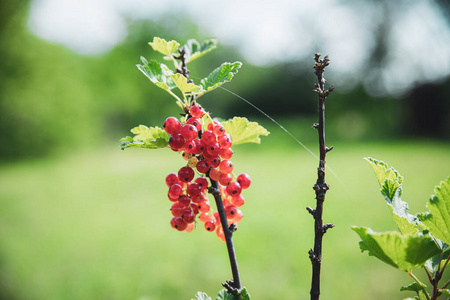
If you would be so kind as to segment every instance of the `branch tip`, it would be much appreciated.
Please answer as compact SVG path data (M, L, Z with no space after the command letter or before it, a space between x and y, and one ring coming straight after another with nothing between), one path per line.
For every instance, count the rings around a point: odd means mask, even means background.
M336 226L335 225L331 223L328 223L322 226L322 234L324 234L328 231L327 230L332 228Z
M307 209L306 210L314 217L315 217L315 209L314 209L309 206L305 208Z

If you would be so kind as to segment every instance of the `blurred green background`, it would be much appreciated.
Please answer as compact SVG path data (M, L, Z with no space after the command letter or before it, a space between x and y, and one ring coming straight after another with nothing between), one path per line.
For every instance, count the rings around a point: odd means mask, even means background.
M304 1L282 1L276 4L232 1L218 6L232 20L208 12L208 3L194 0L191 8L181 2L131 1L126 5L117 1L85 1L17 0L0 2L0 284L0 299L191 299L199 289L214 295L220 288L220 283L230 277L225 245L202 228L189 234L176 232L169 227L170 214L164 181L166 175L179 169L185 162L171 151L134 149L120 151L118 140L136 125L161 126L166 117L179 114L178 108L170 97L149 82L136 68L140 56L159 59L147 44L155 36L176 40L219 38L219 48L190 66L192 78L202 78L222 62L240 60L245 64L233 81L225 87L249 101L274 118L313 152L317 152L316 133L310 126L316 119L316 96L313 92L312 54L322 51L333 59L324 77L337 88L327 103L327 144L336 146L326 159L336 175L327 172L327 181L331 186L325 207L324 220L337 226L325 236L322 279L323 299L401 299L400 286L410 283L408 276L359 252L357 235L350 230L351 225L368 226L377 231L395 229L370 167L362 158L369 156L386 161L405 176L404 199L409 202L412 214L423 211L434 186L450 174L450 51L449 6L447 1L343 1L308 3ZM223 89L201 98L203 105L217 117L245 116L264 125L272 133L261 144L236 146L233 160L237 171L250 173L253 185L245 194L244 219L235 235L235 244L243 282L255 299L309 299L310 265L307 252L313 245L313 221L304 207L313 205L317 161L284 131L247 103ZM115 17L113 8L121 12L122 27L111 27L101 32L102 20ZM117 41L93 50L94 45L111 32L123 33ZM286 28L291 28L296 35L291 41ZM313 10L320 10L321 21L315 19ZM75 29L71 31L61 22L65 20ZM106 18L96 17L95 6ZM299 19L286 25L277 21ZM72 14L78 16L78 23L69 18ZM60 34L51 36L49 28Z

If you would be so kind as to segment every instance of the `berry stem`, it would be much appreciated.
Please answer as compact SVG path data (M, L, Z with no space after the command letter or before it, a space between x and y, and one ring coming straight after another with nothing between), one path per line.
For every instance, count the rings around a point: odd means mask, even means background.
M315 234L314 243L314 250L309 250L309 255L312 265L312 280L310 293L311 297L310 300L318 300L320 295L320 277L322 257L322 242L323 236L328 229L329 229L335 226L331 223L324 226L322 217L323 209L323 204L325 200L325 195L329 187L325 181L325 163L326 153L332 149L325 146L325 101L328 95L333 91L333 87L326 91L324 89L325 80L323 77L325 67L329 65L329 60L327 55L324 59L320 59L320 54L316 53L314 58L315 62L314 69L319 82L315 84L315 92L319 95L318 108L318 113L319 123L312 126L318 130L319 138L319 145L320 157L318 171L318 178L313 188L315 190L316 198L316 208L312 210L309 206L307 209L314 218L314 230Z
M242 289L240 278L236 256L232 236L232 232L229 228L223 203L218 182L210 178L211 186L209 189L209 193L211 193L214 197L219 215L225 238L230 261L231 269L232 269L233 281L228 281L223 285L229 292L233 294L237 294ZM207 175L209 179L209 174L207 174Z

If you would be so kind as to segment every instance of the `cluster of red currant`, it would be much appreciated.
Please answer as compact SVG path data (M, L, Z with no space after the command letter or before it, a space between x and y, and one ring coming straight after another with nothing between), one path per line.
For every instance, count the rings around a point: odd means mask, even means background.
M164 130L170 135L169 146L173 151L181 152L183 157L188 163L176 173L170 173L166 178L166 183L169 188L168 194L169 200L173 202L171 209L172 216L171 225L176 230L190 232L194 229L196 217L203 223L206 230L210 232L215 231L217 236L225 242L223 230L218 212L214 212L211 208L207 195L209 185L207 177L218 182L223 203L228 223L239 223L242 218L242 212L239 208L244 204L244 198L241 194L241 190L249 188L251 182L250 177L244 173L237 176L233 174L233 162L229 159L233 156L232 145L232 139L220 122L211 120L208 115L209 124L202 118L205 113L199 105L192 105L182 123L175 117L168 117L164 124ZM196 172L200 175L194 180Z

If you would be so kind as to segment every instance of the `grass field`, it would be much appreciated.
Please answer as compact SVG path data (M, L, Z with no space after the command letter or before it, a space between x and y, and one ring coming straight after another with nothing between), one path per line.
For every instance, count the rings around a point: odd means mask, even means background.
M221 282L231 277L225 245L214 235L200 228L189 234L174 231L169 227L170 214L164 179L167 174L178 170L183 164L182 159L170 151L133 149L122 151L113 146L84 151L49 159L13 164L0 168L0 298L25 300L88 299L190 299L199 290L216 295ZM377 231L391 230L395 228L370 166L362 158L368 156L383 160L397 169L405 178L403 199L409 202L412 214L425 210L425 204L436 185L450 174L449 144L423 141L414 142L334 144L335 148L328 156L328 163L337 176L327 173L327 181L331 187L326 199L324 221L337 225L325 235L322 278L322 299L404 299L409 294L399 292L399 287L412 282L407 275L360 252L357 235L349 229L351 225L365 225ZM249 290L253 299L309 299L311 268L307 252L313 245L313 220L304 207L314 205L314 193L312 189L316 176L317 160L298 146L284 148L243 145L234 157L235 172L249 172L253 181L251 188L245 192L244 219L235 235L235 243L243 283Z

